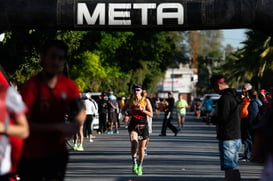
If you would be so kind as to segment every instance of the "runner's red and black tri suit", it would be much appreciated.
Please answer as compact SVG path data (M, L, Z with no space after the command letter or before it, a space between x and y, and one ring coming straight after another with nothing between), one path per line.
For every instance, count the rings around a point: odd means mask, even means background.
M129 105L130 112L131 118L130 122L128 126L128 131L130 132L134 131L138 133L138 139L140 140L144 140L148 138L149 137L148 124L147 115L141 111L140 107L145 108L146 108L146 100L147 99L143 98L138 102L137 102L132 99L130 100Z

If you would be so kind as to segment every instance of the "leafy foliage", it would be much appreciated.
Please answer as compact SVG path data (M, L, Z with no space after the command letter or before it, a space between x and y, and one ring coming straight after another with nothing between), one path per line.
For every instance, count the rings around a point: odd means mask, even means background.
M273 67L273 44L272 37L257 31L250 30L246 33L247 39L244 43L244 47L238 50L230 56L228 57L228 61L223 65L226 69L222 70L225 74L230 75L229 77L233 84L237 86L246 82L250 82L258 89L262 88L260 87L268 88L272 86L271 83L273 79L271 75ZM232 72L232 75L229 73Z
M41 69L38 56L39 48L46 40L53 39L60 39L65 41L69 46L69 56L66 63L65 70L65 74L75 80L82 91L107 91L112 88L119 95L129 95L131 86L135 83L142 84L149 90L156 90L156 84L170 65L175 65L181 61L181 55L183 55L185 50L181 43L184 38L182 32L127 32L79 31L55 31L25 30L27 31L9 32L5 42L1 44L1 51L7 59L1 63L9 73L12 78L17 80L20 85L30 77L39 72Z

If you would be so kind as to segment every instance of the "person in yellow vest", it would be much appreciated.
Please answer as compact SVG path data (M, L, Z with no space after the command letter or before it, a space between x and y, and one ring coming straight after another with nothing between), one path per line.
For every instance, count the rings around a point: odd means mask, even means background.
M242 87L242 101L240 114L241 122L241 135L242 143L244 146L244 153L242 158L239 159L242 161L248 161L251 157L252 139L250 127L248 119L248 108L250 103L250 99L248 95L248 91L252 89L252 85L249 83L245 83Z
M131 118L128 126L128 130L130 138L131 146L131 153L133 164L132 171L133 173L138 175L142 175L142 166L144 158L144 149L146 144L149 137L148 122L147 116L152 117L153 117L153 113L152 108L150 101L146 98L142 96L142 87L139 85L134 85L133 88L133 93L131 97L126 103L122 110L122 114L125 115L127 114L126 110L129 109ZM138 161L137 158L137 147L138 149Z

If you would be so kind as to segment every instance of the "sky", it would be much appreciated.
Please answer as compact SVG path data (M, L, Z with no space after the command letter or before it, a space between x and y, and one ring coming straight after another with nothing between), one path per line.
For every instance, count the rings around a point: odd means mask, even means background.
M223 46L227 46L225 45L230 44L235 48L240 48L244 45L239 43L243 41L247 38L246 37L244 33L244 32L248 30L246 29L230 29L228 30L226 29L221 31L223 31L224 39L223 37L224 43L223 41Z

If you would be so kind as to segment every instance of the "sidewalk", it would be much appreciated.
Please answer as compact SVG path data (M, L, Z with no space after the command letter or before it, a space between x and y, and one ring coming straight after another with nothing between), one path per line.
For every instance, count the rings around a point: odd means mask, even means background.
M153 132L148 150L148 156L145 158L143 166L143 176L136 176L131 173L131 168L130 145L127 131L122 124L120 130L120 134L108 135L106 134L98 135L94 143L90 143L86 139L84 145L85 151L81 152L70 151L71 155L66 176L66 181L126 181L130 180L135 181L216 181L222 181L224 177L224 173L220 170L219 161L218 149L215 131L215 126L208 126L200 120L195 119L194 115L189 113L186 118L185 128L175 137L173 133L168 130L167 137L159 137L163 117L154 117L153 122ZM263 167L249 162L240 163L240 169L243 181L254 181L259 180L261 172ZM176 119L171 122L176 126Z

